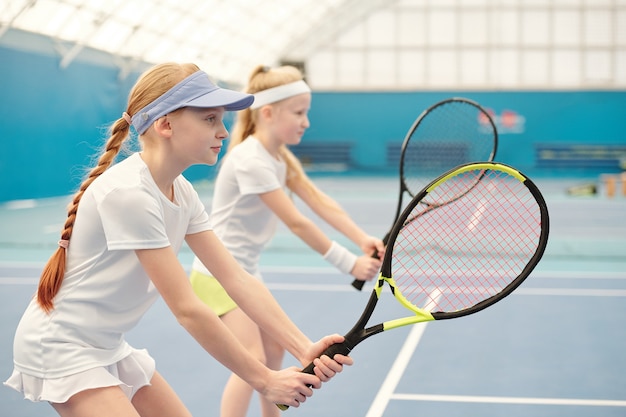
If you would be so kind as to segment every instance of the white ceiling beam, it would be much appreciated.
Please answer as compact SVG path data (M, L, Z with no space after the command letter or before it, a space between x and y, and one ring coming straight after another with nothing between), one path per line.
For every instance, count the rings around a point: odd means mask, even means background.
M0 38L11 28L13 27L13 24L18 17L33 6L34 6L37 1L38 0L30 0L26 2L25 2L20 10L11 18L9 22L5 25L0 26Z
M75 42L73 46L66 53L62 55L62 59L60 63L60 67L64 69L68 67L71 63L85 47L89 45L90 41L98 32L106 21L110 19L114 15L114 11L109 13L102 13L94 22L94 26L90 33L81 38L79 42Z
M298 36L283 49L282 54L277 58L286 60L299 61L303 61L310 55L317 50L334 42L341 33L361 22L373 12L382 8L387 8L397 2L397 0L348 0L335 10L333 14L324 16L318 25L313 26L307 31Z

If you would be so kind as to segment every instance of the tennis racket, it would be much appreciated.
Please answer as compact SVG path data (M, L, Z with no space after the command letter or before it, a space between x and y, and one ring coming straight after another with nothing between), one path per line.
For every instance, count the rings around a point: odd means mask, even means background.
M363 313L354 326L345 336L345 341L331 346L323 353L332 358L336 353L348 355L358 343L378 333L416 323L462 317L481 311L508 296L528 277L542 257L548 240L549 228L549 217L546 204L539 190L533 182L515 169L499 163L487 162L467 164L453 169L436 179L414 197L404 210L391 230L379 277ZM365 328L378 302L386 282L396 300L411 312L408 316L384 322ZM448 204L437 208L422 203L425 199L446 200L467 188L469 184L474 184L471 190ZM313 374L313 364L302 371Z
M459 165L477 161L492 161L496 154L498 139L497 129L489 113L477 103L469 99L456 97L444 100L433 105L420 114L409 130L402 144L399 163L400 183L398 203L393 223L395 223L403 208L403 196L406 191L412 198L431 181L443 173ZM449 201L435 201L427 195L421 204L437 205L445 204ZM365 281L354 280L352 284L356 289L361 290ZM459 195L448 198L456 198L473 186L469 183L467 190L459 190ZM387 244L388 234L382 241Z

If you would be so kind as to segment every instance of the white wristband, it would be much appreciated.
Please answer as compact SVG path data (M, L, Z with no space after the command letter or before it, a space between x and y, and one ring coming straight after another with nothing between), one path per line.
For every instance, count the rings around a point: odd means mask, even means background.
M358 257L352 253L347 249L336 242L332 241L331 245L327 252L323 255L324 259L334 266L344 274L350 274L356 263Z

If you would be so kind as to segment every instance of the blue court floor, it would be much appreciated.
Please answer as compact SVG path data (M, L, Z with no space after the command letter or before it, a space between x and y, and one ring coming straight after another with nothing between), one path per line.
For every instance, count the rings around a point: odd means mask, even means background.
M498 304L472 316L389 331L365 341L351 353L356 363L332 380L298 409L289 409L284 416L351 416L384 417L427 416L466 417L470 416L597 417L626 416L626 284L626 197L608 198L602 194L585 197L569 197L564 190L580 181L575 179L547 180L534 180L543 192L550 210L551 232L547 252L536 270L516 292ZM341 275L282 227L262 260L264 278L280 304L312 340L330 333L346 333L359 316L370 294L371 284L359 293L350 286L351 277ZM42 266L53 251L65 217L66 198L12 202L0 205L0 372L3 381L12 373L12 335L26 304L34 292ZM194 343L160 300L128 337L131 345L147 348L157 361L157 367L197 417L218 415L221 389L230 373ZM317 178L318 186L337 199L366 231L383 237L393 217L397 195L397 180L393 178ZM0 417L48 417L56 415L48 404L29 402L7 387L0 386ZM389 294L384 295L372 320L379 321L406 315ZM209 207L211 182L197 183L197 188ZM179 256L186 268L191 265L192 254L184 247ZM334 230L321 226L333 238L349 246ZM261 416L255 403L248 416ZM296 364L289 356L284 366Z

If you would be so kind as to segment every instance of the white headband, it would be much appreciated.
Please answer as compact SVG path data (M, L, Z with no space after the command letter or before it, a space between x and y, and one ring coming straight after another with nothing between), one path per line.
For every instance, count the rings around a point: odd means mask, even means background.
M268 104L274 103L297 95L311 92L311 90L304 80L300 80L298 81L263 90L254 94L255 99L253 103L250 107L250 109L256 109Z

